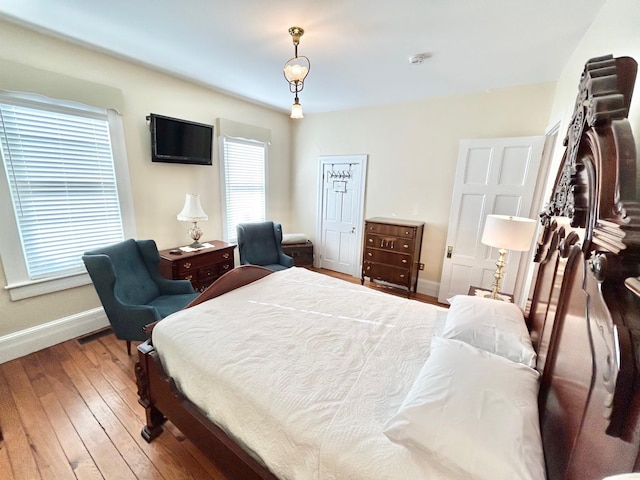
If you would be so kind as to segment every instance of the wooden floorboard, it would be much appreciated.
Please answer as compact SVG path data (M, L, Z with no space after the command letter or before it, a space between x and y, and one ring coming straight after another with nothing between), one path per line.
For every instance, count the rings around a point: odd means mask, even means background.
M155 479L228 480L172 423L167 423L164 433L149 444L139 435L145 420L145 410L139 405L134 374L137 352L128 357L125 343L110 333L80 340L75 339L0 365L0 426L3 438L0 442L0 479L31 480ZM366 281L365 286L405 297L407 292ZM320 272L354 283L360 283L360 279L325 270ZM436 304L438 299L420 294L411 294L415 300Z

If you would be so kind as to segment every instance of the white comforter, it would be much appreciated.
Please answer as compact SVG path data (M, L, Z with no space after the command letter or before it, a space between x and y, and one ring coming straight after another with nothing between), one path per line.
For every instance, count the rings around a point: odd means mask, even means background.
M407 449L391 442L382 432L384 423L396 412L429 354L432 336L444 321L446 309L393 296L295 267L268 276L254 283L187 310L178 312L160 322L153 331L153 340L166 370L176 381L180 389L211 418L281 479L392 479L405 480L442 478L441 474L412 455Z

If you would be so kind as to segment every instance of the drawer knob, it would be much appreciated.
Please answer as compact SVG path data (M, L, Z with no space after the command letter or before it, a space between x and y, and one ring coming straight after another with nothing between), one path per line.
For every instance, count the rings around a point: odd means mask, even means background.
M230 256L231 255L227 252L222 255L224 259L228 259Z
M186 262L183 264L184 268L191 268L191 264L190 262Z
M402 263L406 263L405 264L409 262L405 259L402 259Z
M403 247L403 248L408 249L409 247L409 245L408 244L404 244Z
M225 264L221 267L225 270L227 270L231 267L230 266L229 264Z
M373 239L371 237L370 239L369 237L368 242L373 243Z
M193 275L192 277L192 275L188 275L183 279L188 280L192 280Z
M405 276L406 275L402 274L401 273L400 278L404 278Z
M207 271L207 276L211 276L212 274L212 272L211 271Z
M370 252L367 252L367 255L371 257L374 255Z

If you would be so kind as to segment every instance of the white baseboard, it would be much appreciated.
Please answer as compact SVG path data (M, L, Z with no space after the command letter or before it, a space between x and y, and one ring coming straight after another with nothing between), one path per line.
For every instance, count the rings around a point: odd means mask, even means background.
M425 280L418 278L418 282L417 289L418 293L424 294L430 296L438 298L439 293L440 283L435 281Z
M66 317L0 337L0 364L52 346L77 337L109 326L108 320L102 307L90 310Z

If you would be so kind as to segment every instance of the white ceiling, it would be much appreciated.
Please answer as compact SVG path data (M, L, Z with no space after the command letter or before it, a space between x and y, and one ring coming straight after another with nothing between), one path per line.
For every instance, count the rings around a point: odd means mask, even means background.
M341 0L0 0L0 17L63 37L215 88L222 91L285 111L289 109L294 99L282 74L282 66L294 53L288 28L295 25L305 29L298 52L310 58L311 69L299 98L305 113L331 111L556 80L576 46L606 0ZM421 65L410 65L409 56L427 51L433 56Z

